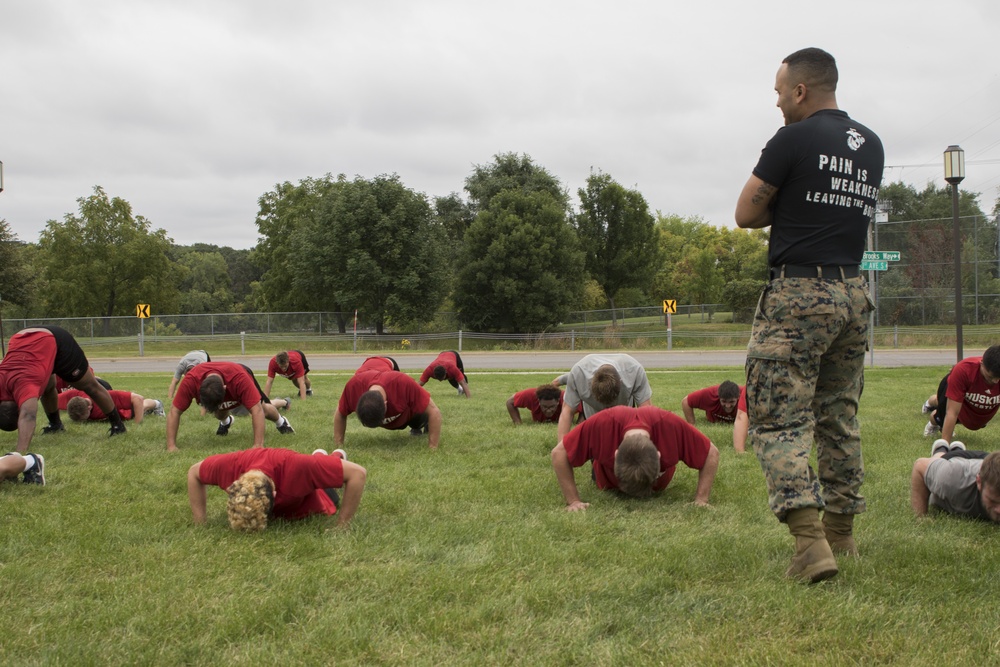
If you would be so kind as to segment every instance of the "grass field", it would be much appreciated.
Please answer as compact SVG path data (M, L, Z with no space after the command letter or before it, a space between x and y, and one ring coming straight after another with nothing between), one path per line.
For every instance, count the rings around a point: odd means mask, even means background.
M1000 572L998 527L936 514L918 521L909 510L908 493L911 462L928 451L919 406L947 368L867 369L862 414L869 511L856 521L860 558L841 559L838 577L812 587L782 577L792 550L791 539L768 511L763 479L754 454L734 454L730 427L701 424L722 453L710 508L692 506L697 472L681 467L662 496L642 502L595 490L587 467L576 470L587 512L567 513L549 462L555 425L512 426L503 403L512 392L552 379L554 372L469 373L474 399L459 398L445 382L427 385L445 418L439 451L404 432L363 429L352 415L348 423L346 450L369 474L365 497L349 531L338 530L326 519L274 523L261 535L234 534L226 525L223 490L209 489L207 526L192 526L184 482L187 467L208 455L250 446L250 420L239 418L226 438L215 437L216 422L189 409L182 419L176 455L165 452L164 419L151 417L119 438L107 440L105 424L67 424L67 434L35 437L31 448L46 456L46 487L1 484L0 588L3 592L1 654L3 664L128 665L332 664L345 665L719 665L987 664L1000 662L1000 624L994 587ZM332 446L332 412L347 374L313 373L315 396L287 413L297 434L282 437L268 422L266 444L307 452ZM740 368L709 371L650 371L654 404L676 411L687 392L740 375ZM105 375L116 387L163 399L170 377L165 374ZM977 433L958 432L969 448L1000 450L1000 432L993 426ZM290 393L291 384L279 378L276 395ZM14 434L3 434L3 452L13 448Z

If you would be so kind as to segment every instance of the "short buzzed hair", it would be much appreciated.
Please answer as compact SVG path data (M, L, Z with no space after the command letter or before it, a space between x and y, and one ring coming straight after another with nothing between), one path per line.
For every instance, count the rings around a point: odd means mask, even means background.
M652 494L654 481L659 477L660 459L656 447L648 435L641 433L634 433L625 437L620 444L615 456L614 472L618 482L618 487L621 492L632 497L646 497Z
M740 393L740 388L736 383L729 380L726 380L719 385L718 390L718 395L720 400L730 400L739 399Z
M610 364L606 364L599 367L594 374L591 381L591 391L593 398L601 404L607 406L615 404L621 391L621 378L616 368Z
M381 425L385 417L386 409L386 403L381 393L376 390L369 390L362 394L357 403L356 410L359 420L363 426L370 428L375 428Z
M987 349L982 356L982 362L987 371L994 377L1000 377L1000 345L994 345Z
M996 492L1000 492L1000 451L994 451L987 455L980 467L979 474L980 481L983 485L987 485Z
M791 82L794 86L798 83L804 83L809 87L832 92L836 91L839 75L835 59L832 55L819 48L805 48L788 55L782 62L787 64L789 72L792 76Z
M202 405L208 412L215 412L223 402L225 395L225 389L222 376L217 375L209 375L204 378L200 387L199 397Z
M85 398L81 396L75 396L68 401L67 406L67 411L68 415L72 421L81 422L89 421L91 415L92 407L89 401Z

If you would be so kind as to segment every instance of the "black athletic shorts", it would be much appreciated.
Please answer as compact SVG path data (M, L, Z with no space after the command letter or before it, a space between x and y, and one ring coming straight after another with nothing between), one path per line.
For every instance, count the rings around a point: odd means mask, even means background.
M292 350L296 352L300 355L304 371L304 374L307 374L310 370L308 362L307 363L306 355L299 350Z
M269 404L271 403L268 397L264 393L254 375L253 371L246 365L240 364L247 372L251 378L261 397L262 402Z
M80 381L89 369L90 365L82 349L72 335L61 327L52 325L39 327L50 331L55 339L57 349L54 364L53 372L66 382L72 383Z

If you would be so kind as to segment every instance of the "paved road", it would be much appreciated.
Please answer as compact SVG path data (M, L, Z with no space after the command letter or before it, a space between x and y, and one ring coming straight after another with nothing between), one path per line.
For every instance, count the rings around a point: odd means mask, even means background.
M469 352L461 354L464 364L469 371L496 369L568 369L585 354L578 352ZM666 369L692 367L742 367L745 363L746 355L744 350L726 351L646 351L629 353L648 369ZM887 368L913 366L946 366L956 363L955 351L947 349L933 350L904 349L898 350L887 350L874 353L874 366ZM109 358L91 357L91 363L98 375L102 373L173 372L179 357ZM367 355L353 354L307 354L312 371L354 371ZM436 357L436 353L399 353L392 355L406 372L421 371ZM222 357L218 359L243 363L260 372L266 371L270 356ZM872 354L866 357L868 366L872 366Z

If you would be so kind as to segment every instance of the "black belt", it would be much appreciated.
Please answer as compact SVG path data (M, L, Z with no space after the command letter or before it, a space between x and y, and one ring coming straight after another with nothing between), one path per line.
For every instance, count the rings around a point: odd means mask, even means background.
M842 280L859 277L861 274L859 266L855 265L841 266L832 265L824 266L804 266L787 264L770 268L770 278L819 278L833 280Z

